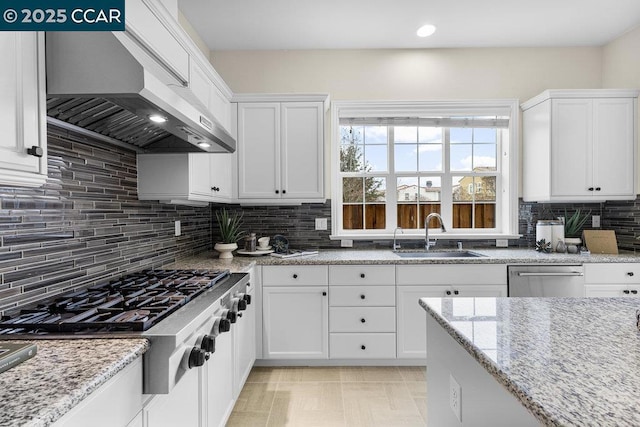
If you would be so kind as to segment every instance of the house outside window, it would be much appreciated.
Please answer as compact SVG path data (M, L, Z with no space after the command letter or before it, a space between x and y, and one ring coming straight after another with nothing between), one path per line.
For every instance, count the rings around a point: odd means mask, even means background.
M390 236L396 227L401 227L412 234L422 233L426 216L431 212L441 213L451 238L476 238L480 235L504 238L517 236L517 201L515 171L515 152L510 141L517 141L517 101L475 101L467 103L396 103L334 102L332 110L333 125L335 130L332 146L334 178L332 182L333 216L333 238L380 238ZM436 227L435 221L429 226Z

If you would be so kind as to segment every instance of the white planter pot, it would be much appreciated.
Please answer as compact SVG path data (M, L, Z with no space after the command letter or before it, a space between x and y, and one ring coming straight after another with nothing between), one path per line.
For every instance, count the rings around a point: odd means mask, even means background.
M238 248L237 244L235 243L216 243L214 247L214 249L220 253L219 258L222 259L229 259L233 258L233 254L232 252Z

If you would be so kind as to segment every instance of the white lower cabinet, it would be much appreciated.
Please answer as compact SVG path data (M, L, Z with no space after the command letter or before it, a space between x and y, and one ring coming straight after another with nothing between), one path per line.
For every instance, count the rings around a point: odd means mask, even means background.
M220 427L224 426L233 409L235 401L233 385L233 381L234 372L232 368L233 364L233 349L232 334L228 333L224 333L216 337L216 350L204 367L205 382L207 386L203 393L204 409L206 413L207 427Z
M251 284L246 288L246 293L251 299L251 303L247 305L247 309L241 312L241 317L237 320L234 336L234 346L236 357L234 368L234 398L238 397L243 386L247 379L256 359L256 315L255 286Z
M585 280L585 297L636 297L640 296L640 265L635 263L586 263L584 266Z
M187 371L172 390L170 394L165 394L153 395L144 407L143 418L145 427L171 427L179 425L186 427L198 427L201 425L202 417L200 410L200 400L197 392L200 388L202 369L192 369Z
M330 342L332 359L395 359L396 355L395 348L396 333L332 333Z
M468 297L507 297L507 276L506 265L497 264L491 265L470 265L415 265L397 266L397 358L402 359L426 359L426 333L425 312L418 302L419 298Z
M125 368L61 418L52 425L56 427L79 427L94 426L98 427L139 426L140 415L143 405L142 382L143 377L142 368L142 356ZM187 424L174 424L178 426Z

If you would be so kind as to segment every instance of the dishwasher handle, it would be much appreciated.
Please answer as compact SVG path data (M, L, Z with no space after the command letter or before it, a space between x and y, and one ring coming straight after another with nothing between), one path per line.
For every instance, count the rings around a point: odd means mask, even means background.
M574 271L570 272L518 272L517 275L521 277L533 277L566 276L584 276L583 272Z

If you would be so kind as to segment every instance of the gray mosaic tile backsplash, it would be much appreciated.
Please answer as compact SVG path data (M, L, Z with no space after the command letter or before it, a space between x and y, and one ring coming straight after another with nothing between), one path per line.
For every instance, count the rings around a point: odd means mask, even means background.
M48 136L48 181L42 188L0 187L0 312L66 291L103 281L110 277L172 262L178 257L200 252L211 248L211 209L169 205L151 201L138 201L137 193L136 154L132 152L50 126ZM181 220L182 234L179 238L174 236L174 220Z

